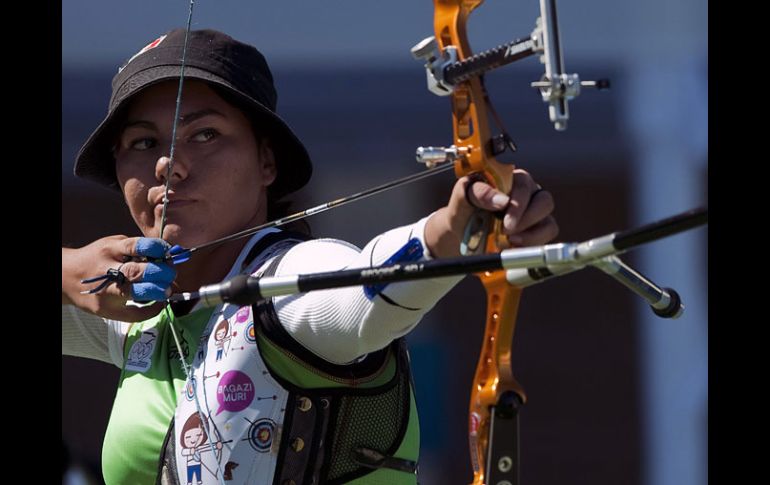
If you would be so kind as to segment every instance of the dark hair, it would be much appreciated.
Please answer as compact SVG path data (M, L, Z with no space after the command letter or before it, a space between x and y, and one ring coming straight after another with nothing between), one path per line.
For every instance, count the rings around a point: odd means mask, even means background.
M183 448L187 448L184 438L185 434L189 431L195 429L201 429L203 432L203 439L200 444L204 444L208 439L208 434L203 428L208 424L204 416L203 421L197 412L191 415L186 421L182 428L180 435L180 443Z
M226 334L229 332L229 323L227 319L222 320L219 324L218 324L215 330L215 337L217 332L218 333L220 329L225 330Z

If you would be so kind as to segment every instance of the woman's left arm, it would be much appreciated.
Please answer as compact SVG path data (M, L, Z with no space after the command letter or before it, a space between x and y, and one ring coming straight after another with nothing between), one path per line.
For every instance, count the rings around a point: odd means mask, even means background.
M360 250L345 242L325 239L313 240L297 245L286 254L277 267L276 275L284 275L376 266L384 263L414 238L419 240L424 250L423 259L458 256L461 235L476 206L489 211L505 210L504 223L506 233L513 246L543 244L553 239L559 230L552 216L553 200L550 194L540 189L528 173L516 170L516 184L510 197L501 194L485 183L475 183L466 191L467 178L459 179L446 206L414 224L393 229L376 237ZM283 328L301 345L327 361L337 364L349 363L366 354L384 348L393 340L411 331L426 313L461 280L461 275L434 279L394 283L379 289L373 297L359 287L326 290L275 298L274 305ZM467 202L466 192L474 204Z

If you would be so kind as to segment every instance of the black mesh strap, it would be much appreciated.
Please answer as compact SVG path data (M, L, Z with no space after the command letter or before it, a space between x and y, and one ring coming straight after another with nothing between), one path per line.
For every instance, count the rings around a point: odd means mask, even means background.
M179 485L176 462L175 449L175 441L174 437L175 423L174 418L172 415L171 423L166 435L163 445L161 449L161 454L159 462L158 473L156 477L156 485Z

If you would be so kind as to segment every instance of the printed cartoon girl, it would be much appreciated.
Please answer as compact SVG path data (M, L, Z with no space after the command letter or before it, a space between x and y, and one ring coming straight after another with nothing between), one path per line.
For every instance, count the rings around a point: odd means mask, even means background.
M219 451L222 447L222 441L217 441L212 447L212 444L204 444L207 440L207 435L204 429L206 422L202 421L198 413L193 413L186 421L182 429L180 436L180 442L182 448L181 454L187 457L187 485L192 485L193 477L197 476L197 484L202 485L201 466L201 453L205 451L210 451L214 446Z
M216 360L217 361L221 360L223 354L224 348L225 343L231 339L229 335L229 324L227 320L224 320L218 324L215 331L215 345L217 349Z

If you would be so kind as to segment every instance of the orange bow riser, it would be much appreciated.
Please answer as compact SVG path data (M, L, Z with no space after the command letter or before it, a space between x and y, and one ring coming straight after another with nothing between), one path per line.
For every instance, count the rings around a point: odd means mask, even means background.
M472 387L469 411L469 445L474 476L473 485L487 484L488 453L490 445L490 427L495 410L503 414L513 412L526 399L523 390L513 376L511 365L511 350L521 289L508 283L503 270L478 274L487 294L487 313L485 333ZM510 193L513 182L513 166L496 161L492 151L492 136L489 125L487 99L481 78L475 76L454 86L451 94L453 119L454 143L462 155L455 161L455 172L458 177L481 173L487 181L503 193ZM471 55L466 33L466 23L469 15L484 0L435 0L434 30L439 49L443 52L448 45L457 49L457 62L467 58ZM502 220L490 218L491 224L485 245L486 252L498 252L509 246L501 230ZM510 482L518 482L518 458L504 452L493 466L501 472L515 476ZM512 446L517 456L517 436L510 436ZM497 408L504 403L508 410ZM515 420L515 415L508 418Z

